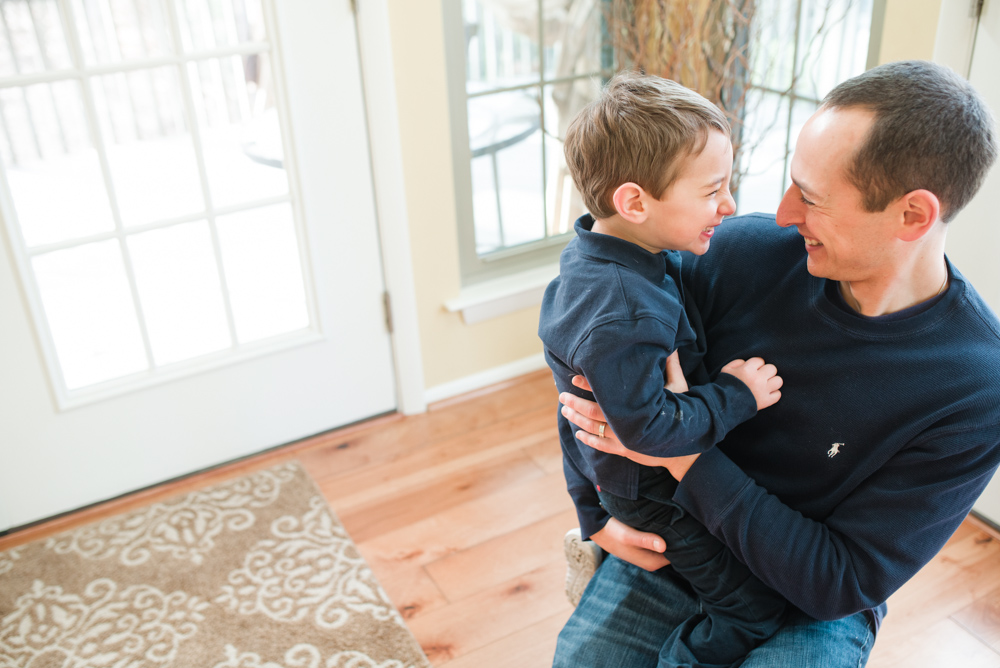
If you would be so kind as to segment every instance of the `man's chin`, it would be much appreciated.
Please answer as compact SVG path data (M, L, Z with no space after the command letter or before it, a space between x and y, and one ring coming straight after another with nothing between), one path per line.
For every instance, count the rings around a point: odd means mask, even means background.
M823 263L817 261L810 255L807 259L807 271L814 277L831 279L833 278L828 271L823 265Z

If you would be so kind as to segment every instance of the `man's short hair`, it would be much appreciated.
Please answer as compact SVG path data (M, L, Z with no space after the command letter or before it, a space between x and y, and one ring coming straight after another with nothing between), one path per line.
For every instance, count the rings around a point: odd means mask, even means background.
M923 188L935 194L941 202L941 220L947 223L970 201L980 187L998 152L995 124L988 107L968 82L946 67L924 61L902 61L876 67L835 87L822 102L827 108L862 108L874 112L874 122L848 169L848 179L863 195L862 205L868 213L882 211L893 201L909 192Z
M626 71L614 76L603 88L599 98L580 111L568 128L564 145L565 158L571 174L588 210L597 219L612 217L616 212L612 200L613 193L622 184L633 181L659 200L678 174L681 158L702 151L712 129L730 136L730 127L723 113L704 97L672 81L655 76Z

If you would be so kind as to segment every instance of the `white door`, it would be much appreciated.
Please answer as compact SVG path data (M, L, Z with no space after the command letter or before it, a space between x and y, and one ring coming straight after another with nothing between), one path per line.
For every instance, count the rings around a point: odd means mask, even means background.
M1000 313L1000 265L997 261L997 255L1000 250L1000 229L997 225L995 200L1000 188L1000 166L994 166L976 197L949 225L948 255L997 313ZM1000 120L1000 79L995 71L1000 60L1000 0L986 0L977 29L969 79L986 100L996 117ZM1000 477L995 477L977 503L974 510L996 524L1000 524Z
M355 26L349 0L226 0L210 3L185 0L7 0L0 5L0 138L2 213L0 260L0 531L73 509L394 409L395 388L383 290Z

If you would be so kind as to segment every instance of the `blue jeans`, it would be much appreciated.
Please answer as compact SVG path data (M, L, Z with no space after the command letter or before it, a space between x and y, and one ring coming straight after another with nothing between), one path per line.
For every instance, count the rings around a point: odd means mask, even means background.
M609 555L602 564L588 586L577 608L559 635L553 668L652 668L656 666L663 641L684 621L700 612L700 602L684 580L667 567L651 574ZM790 605L784 624L778 632L750 653L740 668L787 668L791 666L807 666L811 668L862 668L867 662L874 640L874 634L869 616L864 612L836 621L816 621Z
M787 602L782 596L764 584L698 521L672 500L678 483L664 468L645 468L639 480L639 498L632 500L599 491L602 504L611 515L626 525L662 536L667 546L665 554L675 573L683 577L694 591L700 603L700 610L675 628L663 643L659 663L662 668L733 668L750 652L779 630L784 622Z

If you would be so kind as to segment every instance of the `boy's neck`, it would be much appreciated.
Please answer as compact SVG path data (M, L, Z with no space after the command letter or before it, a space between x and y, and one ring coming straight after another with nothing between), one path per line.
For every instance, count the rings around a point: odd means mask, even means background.
M659 253L664 249L651 246L635 234L635 229L639 226L629 223L616 214L612 217L601 219L595 218L591 232L612 236L627 241L638 246L651 253Z

